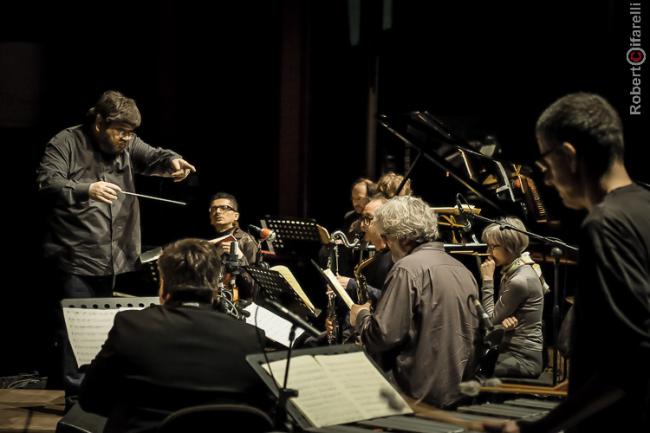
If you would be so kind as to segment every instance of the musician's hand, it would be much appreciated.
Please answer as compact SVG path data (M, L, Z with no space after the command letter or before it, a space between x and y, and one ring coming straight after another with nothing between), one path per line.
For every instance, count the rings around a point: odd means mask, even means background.
M186 161L180 158L177 158L171 161L172 171L171 175L174 180L174 182L178 182L183 180L192 172L196 172L195 167Z
M509 420L507 421L498 421L483 421L482 423L483 431L487 432L502 433L519 433L520 431L518 424L514 421Z
M356 326L356 320L358 315L360 311L365 310L371 311L370 310L371 305L369 301L368 303L361 305L357 304L353 304L351 307L350 312L350 323L353 327Z
M490 257L488 257L481 265L481 273L483 281L492 281L495 269L495 264L494 260Z
M96 200L101 201L105 203L110 204L117 199L117 193L121 191L121 188L117 185L112 183L101 181L99 181L94 183L90 184L88 192L90 198Z
M231 246L231 242L224 242L220 244L219 244L218 248L220 252L221 255L226 254L230 255Z
M337 279L344 289L346 288L350 278L348 277L337 275Z
M325 320L325 325L326 331L328 336L331 336L334 331L334 325L331 319L330 320L329 318Z
M505 331L511 330L515 330L513 329L517 326L518 322L517 318L514 316L510 316L512 317L505 318L501 323Z

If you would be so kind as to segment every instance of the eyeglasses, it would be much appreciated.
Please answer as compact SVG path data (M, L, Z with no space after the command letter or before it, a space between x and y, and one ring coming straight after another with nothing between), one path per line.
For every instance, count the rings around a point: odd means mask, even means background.
M545 161L545 158L549 156L551 154L562 148L562 146L556 146L542 153L535 162L535 164L539 170L543 173L545 173L549 169L548 165Z
M374 220L374 216L370 215L362 215L360 220L362 224L370 225L373 220Z
M491 251L498 247L501 247L501 245L497 244L492 245L488 244L487 246L487 250L490 251Z
M216 206L212 206L209 208L209 212L212 213L219 211L226 212L230 211L234 211L236 210L232 207L228 205L220 205Z

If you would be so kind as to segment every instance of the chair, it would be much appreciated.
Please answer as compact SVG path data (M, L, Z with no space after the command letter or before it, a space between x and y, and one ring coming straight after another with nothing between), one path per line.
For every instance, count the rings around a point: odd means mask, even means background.
M194 406L178 410L165 418L158 428L158 433L210 433L233 432L262 433L273 431L273 423L270 417L262 411L254 407L241 404L210 404L208 405Z

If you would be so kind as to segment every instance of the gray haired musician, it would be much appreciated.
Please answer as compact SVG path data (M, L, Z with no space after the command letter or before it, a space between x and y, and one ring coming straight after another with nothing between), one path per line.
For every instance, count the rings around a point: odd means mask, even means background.
M420 198L405 196L391 199L377 210L375 215L376 227L387 243L395 263L387 277L383 294L374 312L370 312L368 305L352 305L350 321L356 328L367 351L379 358L384 367L391 370L397 383L405 394L415 399L441 407L451 407L460 400L459 383L471 376L470 367L474 352L473 342L478 329L478 319L469 301L470 295L476 296L478 292L476 281L469 270L443 250L443 244L435 241L438 237L437 220L434 211Z
M545 284L540 269L525 251L529 243L528 235L513 230L503 229L501 224L491 224L483 230L482 240L487 244L489 256L481 265L482 283L482 304L493 322L508 325L511 320L515 325L510 332L506 332L494 372L495 376L535 378L541 374L543 366L542 353L543 345L542 322L545 288ZM501 275L498 298L495 304L494 293L495 289L494 278L495 265L501 268ZM516 217L509 217L499 221L525 231L524 223Z
M134 192L133 173L170 177L177 181L185 179L195 168L173 151L152 147L139 138L134 131L141 124L141 114L134 100L116 91L106 91L88 112L85 124L63 129L48 142L37 172L38 189L50 212L47 219L48 229L44 245L44 253L50 264L53 283L58 286L60 298L80 298L112 296L116 276L134 270L141 250L140 239L140 215L137 197L120 192ZM65 389L69 391L81 381L72 361L66 357Z

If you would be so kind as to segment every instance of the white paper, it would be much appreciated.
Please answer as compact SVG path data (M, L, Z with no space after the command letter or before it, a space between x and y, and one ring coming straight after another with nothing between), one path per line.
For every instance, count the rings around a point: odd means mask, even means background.
M302 300L306 304L313 314L316 314L316 310L315 307L299 284L297 280L290 270L290 269L283 265L280 265L269 268L281 274L284 279L288 282L290 286L298 295Z
M102 346L106 340L109 332L113 325L115 315L120 311L131 309L142 309L138 307L129 308L125 307L117 309L70 308L63 308L63 312L69 341L71 345L78 366L89 364L99 352Z
M331 377L345 388L345 392L350 395L353 402L362 402L359 409L365 419L402 414L412 413L408 405L394 388L386 379L371 363L364 352L356 352L334 355L315 355L316 360L325 367Z
M291 358L288 379L288 388L298 389L298 397L290 399L298 408L314 427L319 427L352 422L364 419L357 405L346 396L343 388L338 384L333 382L321 365L310 354ZM271 370L277 382L281 385L284 379L286 360L271 362Z
M354 303L354 302L346 291L341 285L330 269L324 269L323 272L329 280L330 284L346 305L349 309Z
M354 422L372 418L412 413L408 405L390 383L381 375L363 352L354 352L334 355L303 355L291 359L288 380L288 387L298 390L298 397L290 399L309 421L316 427ZM279 384L283 384L286 360L270 362L270 369Z
M289 347L289 335L292 324L287 320L268 310L253 303L252 303L243 310L250 312L250 316L246 318L246 323L257 327L263 330L268 338L281 344L286 347ZM298 338L305 330L296 327L295 338ZM257 315L257 322L256 319L256 313Z

